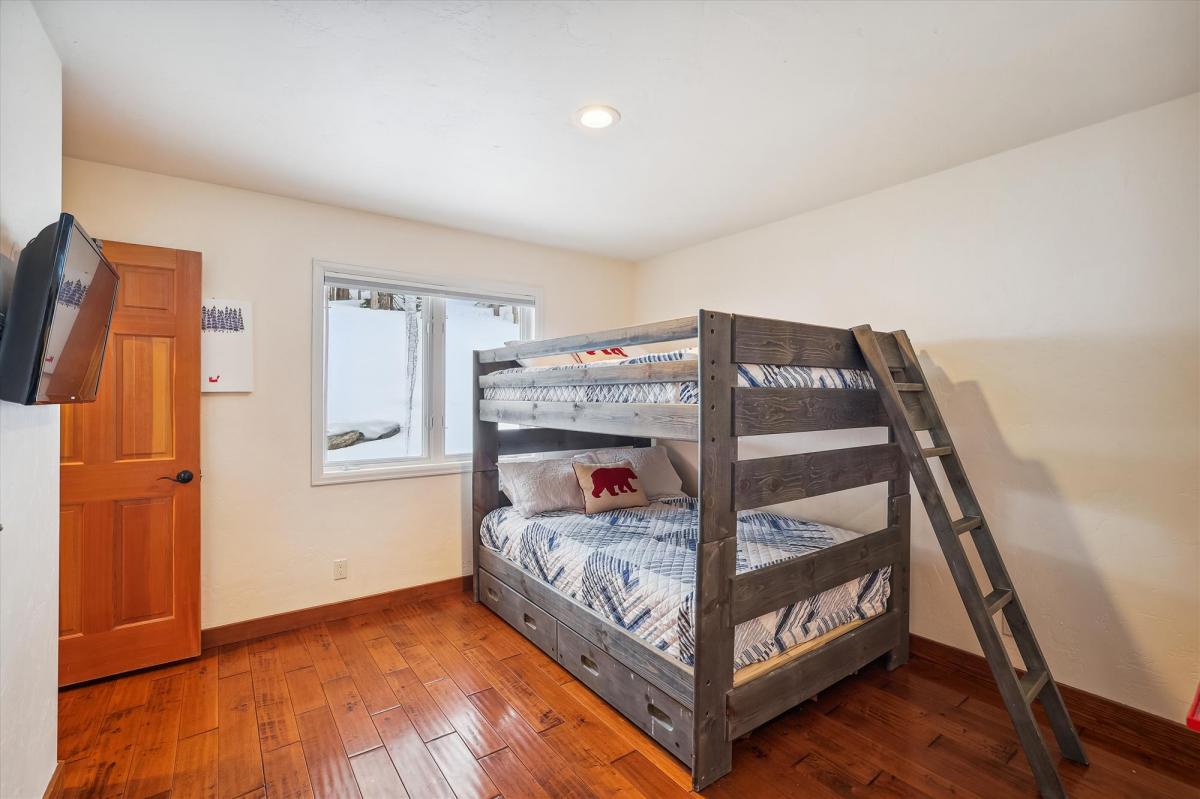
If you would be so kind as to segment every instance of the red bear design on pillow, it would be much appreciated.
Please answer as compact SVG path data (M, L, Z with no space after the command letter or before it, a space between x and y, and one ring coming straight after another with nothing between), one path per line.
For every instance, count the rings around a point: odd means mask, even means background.
M624 467L602 467L594 470L591 475L593 483L592 494L593 498L599 498L606 489L611 496L616 496L620 493L630 493L635 491L630 481L638 479L637 474L632 469Z
M584 364L595 362L600 362L630 357L626 351L620 347L611 347L597 350L588 350L572 354L570 357L577 363Z

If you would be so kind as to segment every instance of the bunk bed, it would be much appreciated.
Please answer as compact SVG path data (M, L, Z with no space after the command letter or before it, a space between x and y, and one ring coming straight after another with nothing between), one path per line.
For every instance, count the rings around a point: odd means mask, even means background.
M691 768L695 789L703 788L730 770L732 741L884 655L893 669L908 658L910 501L908 472L896 443L738 460L739 437L890 425L852 331L701 310L697 316L631 328L512 345L474 353L473 541L476 597ZM654 438L698 443L699 464L690 665L566 595L484 542L486 517L502 508L497 466L500 456L621 446L648 446ZM738 512L882 482L888 483L886 528L752 569L737 571ZM735 673L734 631L743 623L871 574L884 574L890 586L881 612L840 626ZM517 360L607 348L696 340L695 354L562 369L520 368ZM833 370L825 380L746 380L745 365ZM583 392L579 387L619 389L639 386L683 388L669 401L636 402L638 391ZM892 334L875 334L888 362L898 369L903 361ZM922 409L909 401L919 430ZM502 422L522 427L499 429Z
M891 670L908 661L911 475L1043 798L1067 796L1032 706L1040 702L1063 757L1087 765L1084 749L907 334L875 332L867 324L847 330L702 310L696 316L648 325L506 346L474 353L474 413L473 514L476 597L690 767L694 789L700 790L731 770L732 741L882 656ZM497 480L501 455L648 445L653 438L697 442L699 458L695 519L679 544L693 551L691 591L682 607L691 644L687 659L630 631L521 566L483 527L497 523L503 501ZM740 512L883 482L888 483L885 528L791 556L753 559L743 548L755 534ZM865 577L862 585L887 578L886 606L854 609L861 618L823 631L748 666L734 647L743 625L776 610L815 600ZM738 444L741 437L886 426L888 443L739 460ZM570 368L518 368L518 360L620 347L697 340L696 349ZM1025 669L1019 675L1000 636L997 616L1006 618ZM953 515L929 464L939 461L959 512ZM964 540L972 541L989 586L987 594L968 558Z

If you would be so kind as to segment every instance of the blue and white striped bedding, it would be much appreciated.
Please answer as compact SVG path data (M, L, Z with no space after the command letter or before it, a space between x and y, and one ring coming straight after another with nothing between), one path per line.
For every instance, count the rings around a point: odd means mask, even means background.
M690 667L694 661L693 635L695 556L698 537L697 501L691 497L658 501L648 506L590 515L561 511L524 518L509 506L488 513L481 525L481 543L534 577ZM738 625L735 631L735 669L770 658L844 624L883 613L890 593L889 566L804 600ZM737 573L744 573L858 537L859 533L761 511L745 511L738 514Z
M693 381L677 382L536 386L497 386L484 388L483 399L498 400L629 403L674 403L695 404L698 400L697 382ZM861 370L795 366L778 366L754 364L738 364L739 385L753 387L870 389L875 386L868 372ZM697 351L693 348L596 363L507 369L496 373L531 373L589 368L594 370L614 365L690 360L697 359Z

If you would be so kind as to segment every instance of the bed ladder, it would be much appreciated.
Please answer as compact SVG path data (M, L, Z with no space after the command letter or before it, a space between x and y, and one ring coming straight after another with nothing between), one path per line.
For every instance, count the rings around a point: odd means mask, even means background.
M906 333L899 331L893 334L904 366L894 375L870 326L864 325L852 329L892 425L896 443L900 446L977 636L1026 755L1042 797L1049 799L1067 796L1032 709L1033 702L1040 699L1063 756L1078 763L1088 764L1084 749L1038 643L936 403ZM917 437L902 394L911 394L916 398L928 424L933 446L925 448ZM953 519L927 461L939 458L963 516ZM996 615L1003 611L1027 671L1019 678L1001 638ZM992 589L985 597L967 556L962 537L970 532Z

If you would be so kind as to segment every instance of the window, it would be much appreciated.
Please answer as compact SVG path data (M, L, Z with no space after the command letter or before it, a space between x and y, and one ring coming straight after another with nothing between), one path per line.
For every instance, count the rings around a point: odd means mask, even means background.
M472 350L499 347L509 340L533 338L538 291L529 288L454 284L391 273L317 262L314 269L313 484L324 484L465 471L470 461L472 442Z

